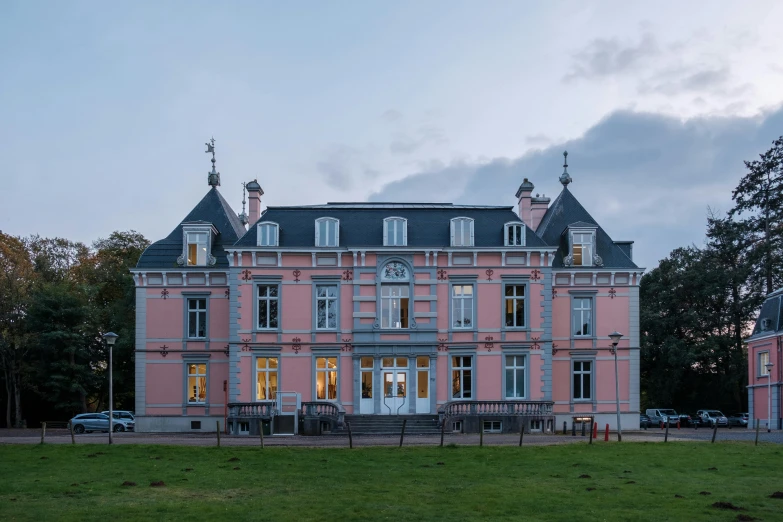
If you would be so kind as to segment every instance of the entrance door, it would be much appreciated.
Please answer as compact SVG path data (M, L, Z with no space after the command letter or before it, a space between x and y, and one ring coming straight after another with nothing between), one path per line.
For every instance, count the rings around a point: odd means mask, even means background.
M383 394L380 414L389 415L406 414L410 411L410 406L408 394L408 357L397 357L395 358L382 358L381 374L382 378Z
M359 412L362 414L371 414L375 413L374 406L374 357L361 357L360 364L360 397Z
M430 356L417 356L416 373L416 413L430 413L430 377L429 373L430 361Z

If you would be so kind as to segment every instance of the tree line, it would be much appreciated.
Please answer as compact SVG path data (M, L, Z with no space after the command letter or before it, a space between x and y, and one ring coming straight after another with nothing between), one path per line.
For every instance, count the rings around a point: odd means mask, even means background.
M106 409L108 405L108 352L101 335L111 330L119 335L113 354L114 404L117 409L134 409L135 287L129 269L134 267L149 241L134 231L112 233L108 238L95 241L91 247L61 238L17 237L0 232L0 397L4 398L4 417L0 423L6 427L20 427L46 420L61 420L81 412Z
M758 311L767 294L783 286L783 136L773 142L772 147L754 160L745 162L745 172L732 194L733 207L722 216L712 210L708 212L704 245L677 248L642 278L640 293L642 407L670 407L687 412L708 408L720 409L727 413L747 410L747 387L748 381L747 351L744 340L752 331Z

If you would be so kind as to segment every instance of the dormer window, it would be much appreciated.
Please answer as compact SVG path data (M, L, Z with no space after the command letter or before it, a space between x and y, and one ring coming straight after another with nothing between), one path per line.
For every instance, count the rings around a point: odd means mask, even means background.
M571 253L573 261L573 266L592 266L593 262L594 240L594 233L589 233L573 232L571 235Z
M470 218L460 217L451 220L451 246L456 247L468 247L474 245L474 220Z
M524 224L516 222L506 223L504 227L505 246L525 246L525 229Z
M407 246L407 219L396 217L390 217L385 219L384 220L384 233L383 242L384 246Z
M217 232L210 224L200 224L184 224L182 229L183 233L183 251L181 256L177 259L177 263L181 266L213 266L216 262L216 258L211 255L212 236Z
M317 219L315 223L315 246L322 247L335 247L339 246L339 219L325 217Z
M279 228L278 224L270 222L263 222L258 224L258 246L273 247L279 245Z

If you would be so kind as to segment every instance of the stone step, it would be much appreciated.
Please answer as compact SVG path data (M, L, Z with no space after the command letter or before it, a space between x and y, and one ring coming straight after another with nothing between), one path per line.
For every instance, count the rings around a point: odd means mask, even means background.
M432 435L440 433L440 428L438 424L438 416L429 414L389 416L385 415L367 415L356 414L345 416L345 423L350 423L352 435L399 435L402 429L403 421L406 421L406 434L413 435ZM347 426L337 432L347 435Z

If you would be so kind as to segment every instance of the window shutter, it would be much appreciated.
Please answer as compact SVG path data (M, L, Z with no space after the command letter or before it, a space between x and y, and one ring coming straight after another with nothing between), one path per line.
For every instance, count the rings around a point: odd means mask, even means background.
M518 229L520 233L520 246L526 246L526 225L522 225L518 227Z
M384 247L389 245L388 239L389 235L389 230L388 230L392 222L388 220L384 220L383 235L383 243Z
M274 225L274 234L275 232L274 246L279 246L279 225Z
M450 224L451 234L451 246L455 246L455 226L456 224L454 220L451 220Z
M339 224L339 220L334 220L333 223L335 230L335 245L336 247L340 245L339 231L340 229Z
M320 236L319 225L320 221L316 219L315 224L315 246L319 246L320 244Z
M403 245L407 247L407 221L408 220L405 219L401 220L401 225L403 228Z
M474 222L471 218L468 222L470 230L470 245L468 246L474 246L474 229L473 224L474 226Z

